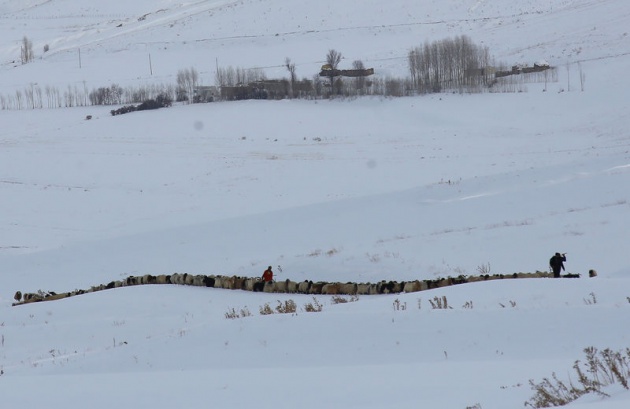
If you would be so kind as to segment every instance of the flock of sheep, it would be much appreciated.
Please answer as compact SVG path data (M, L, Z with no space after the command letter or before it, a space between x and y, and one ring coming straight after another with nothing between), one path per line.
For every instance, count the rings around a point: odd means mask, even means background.
M464 276L441 278L431 280L397 281L381 281L377 283L361 283L319 282L307 281L297 282L289 280L264 282L259 278L252 278L235 276L182 274L131 276L125 279L99 285L86 290L77 290L61 293L39 291L35 293L23 293L16 291L13 306L42 301L51 301L94 292L128 286L156 284L184 285L247 291L273 293L292 293L322 295L368 295L416 292L454 285L489 280L552 277L551 273L538 271L534 273L495 274L491 275ZM580 274L568 274L562 277L571 278L577 278Z

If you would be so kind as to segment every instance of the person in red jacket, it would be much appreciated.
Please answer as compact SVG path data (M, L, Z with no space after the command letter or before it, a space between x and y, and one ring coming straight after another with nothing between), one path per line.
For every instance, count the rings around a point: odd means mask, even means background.
M264 272L262 276L263 281L268 282L272 281L273 279L273 275L272 268L270 265Z

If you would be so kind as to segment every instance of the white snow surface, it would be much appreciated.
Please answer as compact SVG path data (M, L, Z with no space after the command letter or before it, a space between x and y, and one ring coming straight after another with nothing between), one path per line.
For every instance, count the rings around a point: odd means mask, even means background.
M195 67L206 85L213 85L216 65L264 69L269 77L286 77L285 57L292 58L300 78L316 75L329 48L342 52L344 69L359 58L380 77L407 75L406 52L425 43L464 34L487 47L496 59L513 65L544 60L557 68L558 82L527 85L526 93L440 94L394 99L378 98L228 102L188 105L111 117L111 107L0 110L0 407L44 405L51 408L293 408L518 408L534 394L527 382L556 374L565 381L586 347L619 349L630 348L630 97L629 3L625 0L439 1L380 0L350 1L255 0L171 1L0 0L0 95L14 95L35 84L63 89L174 83L179 69ZM311 295L267 294L169 285L119 288L57 301L11 307L14 292L71 291L135 275L185 273L260 276L267 265L275 266L278 279L369 282L473 275L485 267L496 273L547 271L551 254L567 251L567 272L582 274L580 279L536 279L481 282L416 293L361 297L354 303L334 304L329 296L315 297L324 306L320 314L302 311ZM567 407L618 409L630 407L630 392L617 385L607 391L612 397L586 396ZM259 307L291 299L299 305L297 314L258 315ZM22 37L32 40L36 60L19 64ZM432 309L429 300L445 296L452 309ZM253 316L231 320L224 315L247 307Z

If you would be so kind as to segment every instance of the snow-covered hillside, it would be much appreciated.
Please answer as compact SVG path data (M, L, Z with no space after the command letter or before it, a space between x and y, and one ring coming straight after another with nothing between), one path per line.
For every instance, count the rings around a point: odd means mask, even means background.
M262 69L270 77L288 77L283 60L292 58L300 78L316 75L329 49L341 51L343 68L359 58L381 78L407 75L407 51L428 42L464 34L486 46L497 60L511 65L545 60L557 68L558 82L527 85L527 92L498 94L440 94L394 99L247 101L186 105L113 117L108 106L0 111L0 406L46 404L50 407L130 407L357 407L516 408L533 395L527 382L556 374L565 381L585 347L621 349L629 347L630 261L624 252L630 236L630 88L629 4L621 0L486 1L289 1L285 0L88 2L75 0L0 1L0 96L14 95L32 86L91 89L116 83L125 86L174 83L178 70L194 66L206 85L213 85L217 65ZM276 295L175 286L147 286L111 290L58 301L11 307L15 291L70 291L134 275L182 273L258 276L271 264L281 280L367 281L429 279L451 275L548 270L548 258L556 251L568 252L567 272L583 274L580 279L537 279L477 283L418 293L361 297L355 302L335 305L330 297L315 297L324 306L320 314L302 311L312 296ZM585 397L569 407L626 408L630 394L622 387L610 389L611 398ZM259 307L291 299L299 305L297 314L259 316ZM33 42L35 61L20 65L20 45L25 35ZM253 316L231 320L224 318L228 310L247 308ZM433 309L429 301L445 295L452 309ZM588 269L597 269L599 277L587 279Z

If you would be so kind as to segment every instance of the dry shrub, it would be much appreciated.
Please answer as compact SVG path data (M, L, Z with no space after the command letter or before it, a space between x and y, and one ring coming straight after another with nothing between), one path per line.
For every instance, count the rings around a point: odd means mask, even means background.
M583 299L585 304L588 305L593 305L597 303L597 300L595 295L594 292L591 292L590 294L589 292L590 298L585 298Z
M626 389L630 389L630 348L626 348L625 351L614 351L607 349L600 351L593 347L589 347L584 350L586 357L585 368L582 368L581 362L577 360L573 366L577 376L578 384L573 384L570 380L568 385L557 378L556 374L552 372L552 379L544 378L539 384L530 379L529 384L536 394L524 404L533 408L542 408L565 405L588 393L595 393L604 397L608 396L602 388L618 382Z
M359 300L359 297L356 295L354 295L349 298L347 298L340 296L334 295L336 296L332 296L331 300L332 304L339 304L343 303L354 302Z
M401 310L406 310L407 308L407 304L406 302L402 302L398 299L396 299L395 301L394 299L393 306L394 310L398 311Z
M282 302L278 300L278 304L275 309L279 313L283 314L290 313L294 313L297 311L297 307L295 302L291 299L288 299L290 300L286 300L283 304Z
M480 265L477 267L477 271L479 274L480 275L489 275L491 271L491 266L489 262L488 263Z
M245 308L242 308L238 311L234 308L229 309L225 314L226 319L235 319L244 317L248 317L252 315L250 311L249 311L247 307L243 307Z
M323 308L323 307L315 297L313 297L313 302L306 303L303 308L305 312L321 312Z
M434 300L429 300L430 303L433 309L449 309L448 302L446 296L442 296L441 298L437 296L436 296L432 299Z
M268 303L265 304L259 308L259 311L261 315L267 315L274 314L274 312L272 308L270 307Z

